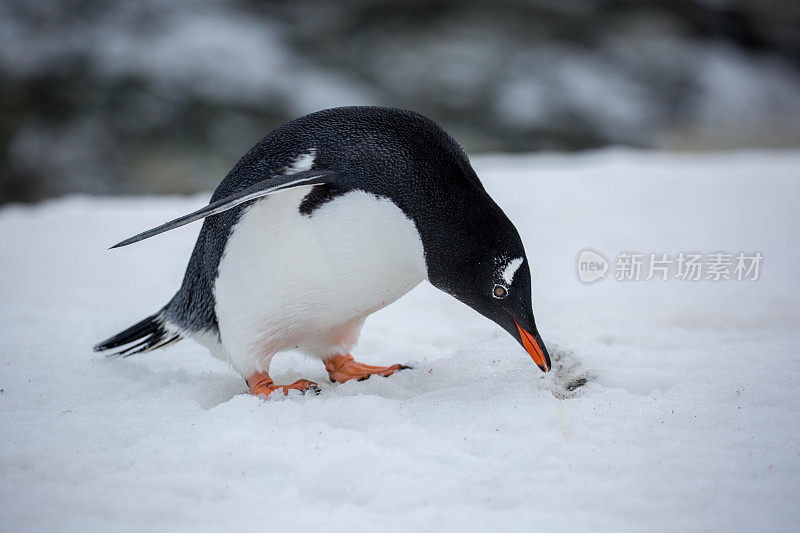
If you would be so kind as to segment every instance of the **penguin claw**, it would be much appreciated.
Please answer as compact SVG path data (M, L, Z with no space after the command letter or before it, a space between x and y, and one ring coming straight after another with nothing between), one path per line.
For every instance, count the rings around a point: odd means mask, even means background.
M350 380L363 381L370 378L373 375L379 375L384 377L388 377L398 371L411 368L407 365L397 364L385 367L368 365L356 362L350 354L344 355L336 355L325 360L325 365L329 375L329 379L333 382L343 383Z
M304 396L307 392L311 392L315 395L317 395L322 391L317 384L309 380L304 379L300 379L290 385L278 386L277 388L282 389L285 395L288 394L288 390L299 390Z
M288 395L288 390L298 390L303 394L311 390L315 395L322 391L317 384L309 380L301 379L289 385L275 385L270 377L268 373L258 372L246 380L249 387L253 395L262 395L267 397L276 391L281 391L284 395Z

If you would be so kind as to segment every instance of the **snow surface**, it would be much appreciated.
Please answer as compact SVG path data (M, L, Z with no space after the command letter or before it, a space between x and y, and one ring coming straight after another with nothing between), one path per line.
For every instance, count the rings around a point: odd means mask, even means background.
M356 531L557 530L797 530L800 517L800 291L797 274L800 257L800 152L679 155L614 150L578 156L477 157L474 163L487 188L520 229L534 270L534 309L542 336L553 354L554 370L545 376L508 334L471 310L425 284L369 320L355 355L368 363L410 362L415 368L388 378L333 386L319 363L291 353L276 357L272 373L280 383L308 377L323 386L322 394L265 401L247 394L244 381L194 343L119 361L90 352L91 345L158 309L177 288L199 225L194 224L125 249L106 251L111 243L201 206L208 198L70 198L0 211L0 530L266 530L291 528ZM765 257L760 279L754 282L602 281L586 286L576 278L576 257L583 248L597 249L612 261L618 252L760 251Z

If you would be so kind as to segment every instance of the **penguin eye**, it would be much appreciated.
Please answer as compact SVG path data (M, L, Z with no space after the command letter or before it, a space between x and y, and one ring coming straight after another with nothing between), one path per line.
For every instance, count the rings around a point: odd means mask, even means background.
M499 284L495 284L492 293L494 298L503 299L507 297L508 293L508 289L504 286Z

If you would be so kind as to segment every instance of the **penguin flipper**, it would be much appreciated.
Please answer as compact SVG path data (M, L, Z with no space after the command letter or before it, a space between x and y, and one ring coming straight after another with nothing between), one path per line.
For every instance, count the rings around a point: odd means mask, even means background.
M249 201L296 187L323 184L333 184L337 176L336 172L324 170L300 172L288 175L275 175L258 182L248 188L212 203L198 210L124 240L110 247L110 249L126 246L207 217L213 215L221 213Z

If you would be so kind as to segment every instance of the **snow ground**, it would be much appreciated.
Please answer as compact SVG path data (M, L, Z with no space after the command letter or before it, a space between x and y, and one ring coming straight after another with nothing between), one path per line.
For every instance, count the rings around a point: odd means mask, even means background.
M534 308L539 328L554 357L554 371L543 375L508 334L427 284L369 319L356 355L367 363L411 362L415 368L389 378L330 385L320 364L292 353L277 357L272 370L281 382L307 377L323 385L323 394L266 401L247 395L244 381L193 343L123 360L110 360L89 351L91 345L156 310L176 289L199 225L192 225L129 248L106 252L108 244L204 204L207 198L68 198L33 206L9 206L0 211L0 530L265 530L292 527L347 531L718 530L797 530L800 519L800 289L796 271L800 256L800 151L681 155L613 150L584 155L493 156L476 158L475 166L489 190L519 228L534 267ZM602 281L586 286L576 278L576 254L589 246L612 260L618 252L760 251L765 257L760 280L754 282Z

